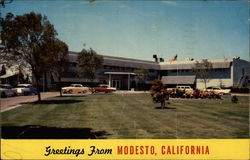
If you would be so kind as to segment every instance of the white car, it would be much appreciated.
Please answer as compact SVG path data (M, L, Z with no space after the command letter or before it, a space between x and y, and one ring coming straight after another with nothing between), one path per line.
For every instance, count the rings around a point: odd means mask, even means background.
M0 87L0 96L3 97L10 97L17 96L17 91L9 85L7 84L1 84Z
M188 90L192 91L194 90L190 87L192 86L176 86L176 89L182 90L186 90L187 91Z
M17 90L17 94L20 95L24 95L30 92L30 91L29 87L33 87L32 86L31 84L18 84L17 87L14 88Z
M206 91L211 91L218 94L230 94L231 92L231 90L229 89L223 89L219 87L207 87Z

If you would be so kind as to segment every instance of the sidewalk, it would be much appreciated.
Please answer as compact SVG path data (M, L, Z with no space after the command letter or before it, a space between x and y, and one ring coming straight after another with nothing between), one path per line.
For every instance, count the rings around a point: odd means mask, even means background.
M21 96L5 98L0 98L0 111L3 112L19 107L23 104L21 103L32 102L37 101L38 98L37 95L31 95L29 96ZM41 99L45 99L47 98L59 96L59 92L44 92L42 93L41 94Z
M119 90L112 93L117 94L138 94L147 93L147 94L151 92L147 91L133 91L123 90Z

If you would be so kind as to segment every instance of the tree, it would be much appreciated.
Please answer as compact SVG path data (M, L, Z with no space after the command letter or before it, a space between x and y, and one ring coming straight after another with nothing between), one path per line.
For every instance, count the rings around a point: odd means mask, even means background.
M68 57L68 48L67 44L57 39L56 40L51 42L53 44L49 45L51 46L51 50L53 57L54 61L53 59L54 64L51 70L58 79L60 90L60 96L62 96L61 83L61 79L62 77L68 69L68 62L69 64Z
M154 103L161 103L161 108L164 109L165 107L165 101L169 99L169 96L167 90L165 89L163 84L161 80L156 80L158 79L154 80L152 86L150 90L152 98Z
M77 60L77 73L79 77L84 77L91 80L92 82L95 78L95 74L98 69L102 67L103 62L103 58L102 56L97 54L94 50L90 48L91 49L87 50L83 49L78 55Z
M145 82L147 79L149 72L147 69L137 69L139 70L135 70L135 73L137 77L138 81L138 83L143 85L143 89L145 92Z
M205 90L207 87L207 83L208 83L210 79L208 78L212 75L213 71L213 67L212 63L205 59L204 60L200 61L202 62L196 61L194 67L192 69L196 74L197 78L199 78L204 82Z
M1 38L5 47L4 51L2 51L0 56L4 57L5 61L10 64L16 64L19 66L24 65L30 67L33 75L36 82L36 86L38 90L38 101L42 100L41 99L39 82L42 77L53 65L53 56L51 56L51 47L49 47L51 43L55 38L57 34L55 29L53 25L47 20L46 16L42 16L41 14L37 14L33 12L30 13L14 17L13 14L8 14L5 18L1 23L2 27Z
M5 8L5 4L11 3L13 0L0 0L0 7L3 6L1 7Z

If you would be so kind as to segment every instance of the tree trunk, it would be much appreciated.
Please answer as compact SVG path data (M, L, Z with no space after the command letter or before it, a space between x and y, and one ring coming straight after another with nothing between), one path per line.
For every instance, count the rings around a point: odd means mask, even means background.
M205 90L207 90L207 85L206 82L207 84L206 80L204 80Z
M47 73L45 71L44 76L44 92L46 92L48 88L47 83Z
M62 97L62 89L60 85L60 97Z
M164 109L165 107L165 101L164 99L161 103L161 108Z
M61 81L61 77L58 78L59 82L59 87L60 93L60 97L62 97L62 88Z
M41 97L40 90L39 81L36 77L36 85L37 89L38 101L39 103L41 101Z
M145 82L144 80L143 87L144 92L146 92L146 88L145 85L146 87Z

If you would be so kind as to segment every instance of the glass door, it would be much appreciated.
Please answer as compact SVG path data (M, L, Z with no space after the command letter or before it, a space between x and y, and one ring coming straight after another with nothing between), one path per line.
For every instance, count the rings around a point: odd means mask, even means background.
M112 80L112 87L117 88L115 89L120 89L121 83L121 81L119 80Z

